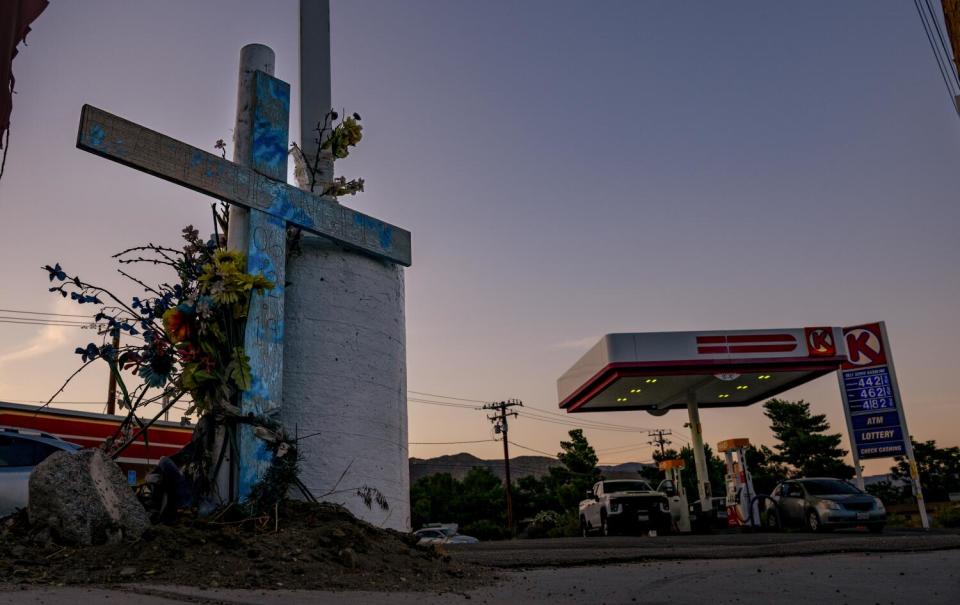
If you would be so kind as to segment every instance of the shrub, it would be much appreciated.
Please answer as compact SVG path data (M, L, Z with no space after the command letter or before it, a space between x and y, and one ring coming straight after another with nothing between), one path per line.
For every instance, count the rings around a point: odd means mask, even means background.
M550 537L550 533L556 530L563 520L561 514L554 511L547 510L538 512L527 527L524 534L528 538L537 538Z
M482 519L460 527L460 533L477 538L482 541L495 540L500 540L509 537L509 533L502 527L490 520Z
M893 527L911 527L911 523L910 518L906 515L899 513L888 513L886 521L887 525Z
M580 527L578 511L570 511L559 516L558 524L552 529L547 532L547 537L553 538L564 537L574 537L580 535Z
M936 515L936 521L941 527L950 528L960 528L960 506L955 506L943 509Z

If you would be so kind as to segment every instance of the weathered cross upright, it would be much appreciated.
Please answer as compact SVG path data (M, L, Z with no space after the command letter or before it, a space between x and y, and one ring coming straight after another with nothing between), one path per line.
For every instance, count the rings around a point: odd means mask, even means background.
M253 122L250 167L242 166L91 106L83 106L77 144L79 148L227 202L250 209L247 261L249 272L263 275L276 284L271 292L253 297L244 340L253 376L252 388L242 395L241 412L279 420L282 391L282 371L284 316L283 307L287 225L293 225L392 263L411 266L411 233L346 207L332 200L286 184L289 110L289 84L257 70L253 90ZM255 436L250 425L242 425L239 435L240 445L239 475L236 496L243 501L268 467L272 457L265 443Z

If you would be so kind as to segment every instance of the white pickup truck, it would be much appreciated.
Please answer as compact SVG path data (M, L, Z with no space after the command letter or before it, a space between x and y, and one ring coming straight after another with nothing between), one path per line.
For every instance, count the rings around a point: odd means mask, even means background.
M672 526L668 497L663 493L654 491L646 481L638 480L609 480L597 482L587 494L587 498L579 503L579 511L581 530L583 537L595 532L605 536L622 532L633 532L655 530L661 533L668 533Z

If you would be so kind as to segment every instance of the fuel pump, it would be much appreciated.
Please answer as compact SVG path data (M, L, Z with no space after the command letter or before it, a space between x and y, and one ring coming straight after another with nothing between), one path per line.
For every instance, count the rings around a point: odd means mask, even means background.
M750 444L748 438L735 438L719 442L717 450L724 454L726 470L725 476L727 520L728 526L755 528L760 527L760 519L758 503L746 459L746 452Z
M666 492L669 501L671 517L673 523L679 532L687 533L691 531L688 502L681 479L681 472L685 465L683 460L679 458L662 460L659 464L659 469L665 472L666 478L660 485L659 491Z

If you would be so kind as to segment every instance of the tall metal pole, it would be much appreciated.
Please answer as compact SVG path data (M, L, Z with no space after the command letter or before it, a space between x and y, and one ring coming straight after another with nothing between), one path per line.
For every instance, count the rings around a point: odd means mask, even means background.
M300 145L305 157L309 160L316 157L318 151L316 127L325 121L327 114L332 108L332 93L330 35L330 0L300 0L300 62L299 66L300 82ZM334 161L332 155L322 154L318 166L317 183L332 183Z
M892 389L897 402L897 411L902 429L905 452L908 460L913 492L917 502L923 529L928 530L930 526L914 451L910 432L908 428L904 406L897 379L890 341L886 329L885 322L879 322L881 335L884 343Z
M701 511L713 511L713 506L710 482L702 435L702 431L696 394L695 390L688 390L687 395L687 403L692 444L698 483L698 489L701 505Z

